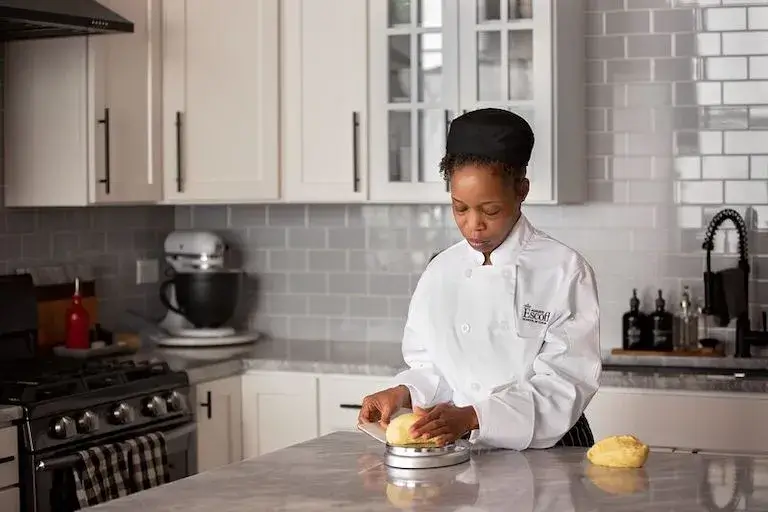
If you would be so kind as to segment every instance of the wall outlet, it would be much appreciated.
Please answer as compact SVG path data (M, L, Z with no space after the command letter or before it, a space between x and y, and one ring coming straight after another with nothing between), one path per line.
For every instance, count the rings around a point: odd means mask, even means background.
M146 284L157 283L159 279L159 265L157 259L136 260L136 284Z

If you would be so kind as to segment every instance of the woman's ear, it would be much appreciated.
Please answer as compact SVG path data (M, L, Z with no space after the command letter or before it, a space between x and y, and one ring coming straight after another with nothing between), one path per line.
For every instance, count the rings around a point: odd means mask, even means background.
M522 178L517 182L516 189L517 201L521 203L525 200L529 192L530 186L530 181L526 178Z

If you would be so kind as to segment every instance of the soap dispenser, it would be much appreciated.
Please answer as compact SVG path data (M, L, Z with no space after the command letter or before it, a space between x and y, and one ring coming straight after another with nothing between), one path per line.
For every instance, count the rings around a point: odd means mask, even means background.
M691 300L689 288L684 286L680 304L680 310L676 316L675 320L674 349L682 351L691 351L698 349L698 332L699 328L698 323L699 319L697 309Z
M665 310L666 302L662 295L662 290L658 290L658 296L655 301L655 311L650 315L651 335L653 350L660 351L673 351L673 316Z
M637 295L637 290L633 289L632 297L630 299L630 309L622 316L622 348L625 350L645 350L651 348L648 342L648 338L645 333L647 325L647 318L645 314L640 311L640 301Z

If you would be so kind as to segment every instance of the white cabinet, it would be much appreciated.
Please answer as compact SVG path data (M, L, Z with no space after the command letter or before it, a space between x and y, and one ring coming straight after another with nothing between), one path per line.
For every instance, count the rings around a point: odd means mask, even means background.
M19 482L17 432L17 427L9 427L0 429L0 510L9 512L20 510L20 505L19 488L14 486Z
M585 56L583 1L523 0L513 2L478 0L440 0L417 2L397 2L389 0L369 0L370 72L370 198L375 201L448 203L449 195L439 172L439 162L445 151L445 136L450 121L463 111L486 107L510 109L526 118L532 125L537 139L528 170L532 186L528 202L541 204L581 202L586 196L586 175L584 109L584 76Z
M367 199L368 171L367 161L368 119L368 50L368 9L366 0L334 0L334 9L329 9L326 3L315 0L283 0L281 4L282 135L283 198L288 201L333 202L355 202Z
M135 33L127 34L42 40L9 43L6 47L4 97L5 206L80 206L92 204L152 202L161 199L160 162L161 93L159 1L155 0L103 0L104 4L134 23Z
M236 376L196 385L197 411L197 451L198 473L242 460L243 456L242 445L242 388L240 376Z
M235 202L251 202L277 199L279 195L278 49L279 37L279 0L228 0L223 6L221 2L192 0L165 0L163 10L163 82L164 198L168 203Z
M752 393L700 392L622 388L600 388L585 412L597 440L612 435L633 434L655 449L673 449L691 451L739 453L768 453L768 440L765 435L765 426L768 422L768 395Z
M323 375L318 379L319 389L319 432L321 436L337 431L351 431L356 429L357 420L364 396L392 387L391 379L381 377L334 375Z
M255 457L318 437L318 424L317 377L309 374L265 372L245 374L242 378L243 410L243 449L245 458Z

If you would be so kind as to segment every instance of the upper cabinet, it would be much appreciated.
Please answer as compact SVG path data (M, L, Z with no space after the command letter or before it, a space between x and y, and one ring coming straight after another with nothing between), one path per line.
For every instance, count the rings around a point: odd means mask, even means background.
M445 138L450 121L464 111L486 107L509 109L525 117L532 125L536 138L534 153L528 169L531 186L528 202L541 204L581 202L586 198L584 61L583 0L369 0L370 93L370 200L387 202L448 202L449 195L439 173L439 162L445 151Z
M5 58L4 108L5 202L6 206L79 206L95 204L155 202L161 199L160 164L160 45L159 2L155 0L100 0L106 5L135 24L135 33L127 34L15 42L7 44Z
M334 0L334 9L329 9L326 3L318 0L282 0L281 32L282 62L282 165L285 200L290 201L331 201L346 202L367 200L368 174L368 3L363 0Z
M273 200L279 198L279 90L279 0L228 0L223 6L221 2L194 0L165 0L163 10L163 83L164 199L169 203L198 202L235 202ZM319 22L316 30L325 29Z

